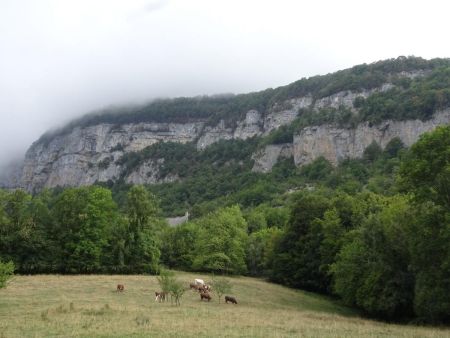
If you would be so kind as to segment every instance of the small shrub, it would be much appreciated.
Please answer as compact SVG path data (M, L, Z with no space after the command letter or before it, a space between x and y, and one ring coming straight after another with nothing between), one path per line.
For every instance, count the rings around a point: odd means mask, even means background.
M13 276L14 270L14 266L13 262L2 263L4 262L0 261L0 262L0 288L2 288L6 287L7 281Z

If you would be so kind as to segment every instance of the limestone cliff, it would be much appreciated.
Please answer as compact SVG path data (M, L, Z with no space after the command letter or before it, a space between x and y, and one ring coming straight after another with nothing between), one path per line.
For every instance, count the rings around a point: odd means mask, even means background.
M330 125L313 126L304 128L299 134L294 136L293 147L293 152L295 164L299 166L310 163L321 155L335 165L341 160L349 158L358 158L362 157L365 148L375 141L383 148L394 138L398 137L406 146L410 146L418 140L419 136L425 132L433 130L438 126L450 123L450 109L438 112L434 115L432 119L425 121L416 120L398 121L392 121L388 120L376 125L370 125L368 122L360 124L355 128L350 129L340 128Z
M46 142L37 142L33 144L26 154L22 172L21 185L28 190L39 189L43 187L91 185L97 181L104 182L111 180L115 180L120 177L122 170L119 159L127 152L138 151L159 141L168 141L185 143L194 141L202 131L203 122L181 124L171 123L144 123L123 125L118 127L111 124L101 124L84 128L74 128L70 133L57 136ZM125 179L130 183L143 183L146 177L149 184L157 181L157 166L145 162L144 166Z
M138 165L128 171L122 159L132 152L138 152L158 142L192 143L200 151L212 144L221 140L239 139L244 140L254 137L264 137L274 130L293 122L303 109L308 109L311 114L325 108L339 108L343 106L358 114L358 110L353 104L357 97L367 98L375 93L385 92L395 87L388 75L386 83L368 89L360 88L356 91L348 90L338 90L325 97L306 91L296 97L291 95L277 96L258 108L247 105L245 110L230 111L233 118L227 120L225 114L217 115L212 110L210 116L220 116L224 118L208 119L209 110L195 117L195 112L183 119L166 119L173 122L155 122L150 122L129 123L121 122L113 123L106 119L75 126L36 141L27 152L21 170L15 173L15 178L3 179L3 185L20 186L30 191L39 190L45 187L90 185L96 182L116 181L120 178L127 183L134 184L172 182L180 178L175 174L162 176L160 173L166 159L157 157L140 161ZM410 145L418 139L419 135L434 128L438 125L450 123L450 109L436 113L432 119L427 121L385 121L379 125L373 126L367 123L363 123L352 129L340 128L330 125L310 126L298 132L293 139L293 143L283 144L270 144L253 155L254 164L253 171L260 172L269 172L280 158L293 158L297 166L309 163L319 156L323 156L335 165L342 159L360 157L367 146L374 140L384 147L392 138L399 137L406 145ZM413 79L428 74L421 70L397 73L396 76ZM196 100L194 104L201 104L202 100Z

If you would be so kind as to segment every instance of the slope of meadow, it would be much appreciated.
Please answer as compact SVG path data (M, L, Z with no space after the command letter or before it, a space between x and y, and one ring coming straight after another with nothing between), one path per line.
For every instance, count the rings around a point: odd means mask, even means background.
M0 289L0 337L146 337L153 336L188 337L373 337L450 337L450 330L446 328L419 327L407 325L395 325L363 319L355 312L337 304L327 298L265 282L258 279L239 277L231 278L233 289L232 294L238 299L239 305L220 304L215 294L210 303L200 301L198 294L192 291L186 291L180 307L154 301L154 291L158 291L158 284L155 276L131 276L84 275L80 276L38 275L34 276L16 276L5 289ZM181 273L176 275L187 284L195 278L209 279L206 275ZM121 293L115 292L117 283L125 284L125 291Z

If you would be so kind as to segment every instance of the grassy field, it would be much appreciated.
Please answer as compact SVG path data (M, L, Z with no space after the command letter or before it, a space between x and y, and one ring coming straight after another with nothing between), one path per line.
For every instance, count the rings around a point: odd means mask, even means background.
M154 292L159 289L155 276L109 276L103 275L79 276L40 275L36 276L16 276L5 289L0 289L0 337L151 337L155 336L182 337L450 337L450 329L429 328L388 324L360 318L355 312L334 303L327 298L304 292L297 291L256 279L240 277L231 279L233 286L232 294L237 298L239 305L218 303L217 296L210 302L201 302L198 294L190 290L185 293L180 307L154 301ZM179 278L187 284L195 278L209 279L207 275L178 273ZM114 291L118 283L125 284L125 290L122 294Z

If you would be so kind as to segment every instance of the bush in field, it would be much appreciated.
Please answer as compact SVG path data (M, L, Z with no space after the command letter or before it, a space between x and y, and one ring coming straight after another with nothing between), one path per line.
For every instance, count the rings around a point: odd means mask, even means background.
M186 290L183 285L183 283L177 280L173 272L166 270L162 269L159 276L157 278L159 284L162 291L167 293L171 295L175 301L175 305L180 305L181 298Z
M162 292L170 292L170 288L172 283L174 279L174 273L168 270L162 269L160 271L159 277L158 275L157 280L160 286Z
M184 287L182 282L176 279L173 279L170 285L170 292L171 296L175 299L175 304L179 306L180 304L181 299L183 295L186 290Z
M232 286L229 280L224 278L218 278L214 276L211 283L212 289L217 295L219 299L219 304L223 295L230 292L232 288Z
M14 264L11 262L4 263L0 261L0 288L2 288L6 286L6 284L7 280L11 278L13 274L14 270Z

